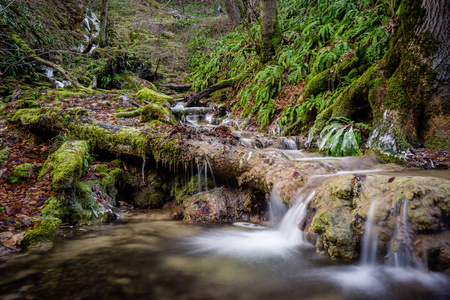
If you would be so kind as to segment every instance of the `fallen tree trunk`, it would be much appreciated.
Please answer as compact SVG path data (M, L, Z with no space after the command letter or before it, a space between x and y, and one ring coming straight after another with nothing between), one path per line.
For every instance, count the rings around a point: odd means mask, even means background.
M226 88L231 87L237 84L246 78L247 78L250 73L244 72L237 76L232 78L221 81L216 84L213 85L190 98L186 103L186 107L189 107L200 106L200 100L208 96L212 93L219 90Z
M73 137L90 141L91 145L118 155L146 156L169 167L174 170L189 166L190 163L209 164L214 174L225 178L236 179L241 187L250 187L269 194L276 183L282 202L289 203L294 202L298 190L303 186L310 176L328 174L335 171L334 167L308 162L294 161L288 159L278 150L251 149L227 143L227 139L217 139L207 133L196 139L187 139L180 134L150 133L147 127L133 128L117 126L97 121L89 117L87 110L80 108L63 110L43 108L41 109L27 109L19 110L12 119L12 121L36 130L43 130L61 132L69 132Z
M190 89L191 87L191 85L185 85L167 84L157 84L158 87L168 88L173 90L177 92L184 92Z
M186 107L190 107L199 106L200 104L200 100L208 96L212 93L219 90L226 88L231 87L232 83L230 82L226 82L224 83L218 83L195 95L188 100L186 104Z

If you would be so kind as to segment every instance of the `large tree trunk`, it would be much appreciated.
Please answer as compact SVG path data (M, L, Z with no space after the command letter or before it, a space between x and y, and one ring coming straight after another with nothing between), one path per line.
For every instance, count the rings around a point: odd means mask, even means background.
M261 35L261 43L260 47L261 55L262 62L266 62L270 60L282 42L282 34L280 26L278 22L277 13L277 0L260 0L260 13Z
M239 24L242 22L242 18L240 9L238 1L240 0L224 0L224 2L228 17L231 22L235 25Z
M100 28L100 47L105 47L107 44L107 31L106 33L107 26L107 22L108 4L108 0L102 0L101 9Z

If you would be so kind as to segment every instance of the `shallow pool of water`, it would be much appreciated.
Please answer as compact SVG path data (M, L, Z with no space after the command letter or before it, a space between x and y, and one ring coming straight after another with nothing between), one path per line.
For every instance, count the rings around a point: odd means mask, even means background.
M450 281L447 276L436 273L427 273L411 269L398 269L379 266L363 266L333 261L326 257L317 255L313 246L303 243L284 244L276 230L227 225L190 225L166 219L156 212L141 212L118 222L107 225L67 230L62 233L67 238L60 238L51 251L40 254L29 254L9 258L0 262L0 299L263 299L448 299L450 295Z

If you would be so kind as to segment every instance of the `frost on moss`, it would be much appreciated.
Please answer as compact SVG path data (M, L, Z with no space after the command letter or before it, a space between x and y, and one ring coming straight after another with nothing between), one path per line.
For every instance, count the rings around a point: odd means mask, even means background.
M28 248L37 247L43 244L51 244L54 234L61 224L61 219L51 217L42 221L37 228L27 231L25 235L23 242L22 240L22 245Z
M170 96L160 93L148 88L142 88L138 93L130 95L132 97L138 99L147 101L152 103L161 104L164 102L169 102L172 106L173 102L173 98Z

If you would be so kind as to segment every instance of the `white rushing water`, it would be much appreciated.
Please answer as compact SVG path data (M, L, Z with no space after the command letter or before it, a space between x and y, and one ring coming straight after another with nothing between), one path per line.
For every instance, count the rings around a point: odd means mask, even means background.
M447 295L446 290L450 290L448 278L441 274L424 272L423 268L418 267L413 261L409 246L411 242L408 233L408 201L404 201L389 255L389 259L385 262L381 257L377 256L378 238L378 228L376 223L377 201L373 200L369 208L364 230L360 263L356 265L324 266L311 268L312 261L311 252L314 246L305 241L304 233L298 228L298 224L305 218L308 204L314 196L314 191L328 176L312 176L300 192L297 201L289 210L281 203L276 184L271 194L269 203L271 212L272 225L267 227L251 223L239 222L235 223L235 229L210 230L199 235L189 238L188 245L191 254L200 255L210 255L214 257L225 257L252 265L277 263L281 264L288 263L290 276L301 278L307 277L310 281L330 284L344 293L356 295L356 299L367 296L386 299L399 299L398 296L391 297L392 287L398 286L411 285ZM321 158L315 157L318 163L330 163L338 170L330 176L335 176L341 174L375 172L369 167L373 162L365 162L358 158ZM302 151L290 150L284 152L289 159L297 160L308 159ZM394 251L392 246L395 236L398 250ZM300 271L305 268L306 275ZM368 169L358 169L364 167Z
M376 263L377 253L378 237L378 233L374 225L374 218L377 201L373 201L370 206L367 218L365 225L363 237L363 245L361 259L361 265L373 265Z

